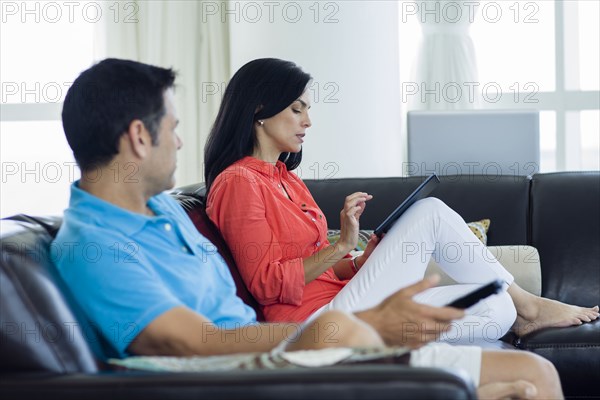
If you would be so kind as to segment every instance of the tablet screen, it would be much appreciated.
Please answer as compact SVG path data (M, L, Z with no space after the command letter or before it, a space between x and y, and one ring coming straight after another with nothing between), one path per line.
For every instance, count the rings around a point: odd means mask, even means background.
M379 237L388 231L396 220L414 203L419 200L427 197L436 188L440 181L435 173L431 175L412 192L389 216L375 229L374 233Z

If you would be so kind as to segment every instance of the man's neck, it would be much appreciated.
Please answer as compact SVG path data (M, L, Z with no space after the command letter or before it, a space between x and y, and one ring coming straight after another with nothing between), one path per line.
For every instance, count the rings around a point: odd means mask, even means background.
M113 179L114 171L107 169L99 169L98 171L91 172L89 176L99 176L99 179L90 180L85 177L86 173L83 173L79 183L79 188L101 199L119 207L137 213L147 215L155 215L147 205L148 201L151 196L146 194L144 188L140 182L132 183L126 183Z

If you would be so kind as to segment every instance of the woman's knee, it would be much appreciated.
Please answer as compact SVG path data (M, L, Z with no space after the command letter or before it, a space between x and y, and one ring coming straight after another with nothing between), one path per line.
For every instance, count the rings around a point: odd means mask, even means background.
M465 222L460 215L441 200L436 197L427 197L427 198L417 201L411 208L415 207L424 213L431 215L437 215L441 218L445 219L449 219L458 222Z
M419 207L426 208L432 210L446 209L449 208L443 201L438 198L434 197L427 197L416 202L414 205Z

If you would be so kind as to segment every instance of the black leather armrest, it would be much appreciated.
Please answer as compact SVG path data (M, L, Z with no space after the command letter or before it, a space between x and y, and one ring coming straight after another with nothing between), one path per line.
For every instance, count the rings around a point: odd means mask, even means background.
M521 338L518 344L519 348L533 352L551 361L559 372L564 391L567 396L589 397L600 398L600 391L598 387L600 380L600 319L586 324L563 328L548 328L533 332Z
M0 399L57 398L62 400L75 399L129 400L140 399L148 400L157 399L287 399L409 399L476 399L476 393L471 381L462 374L440 369L413 368L402 365L362 365L338 367L291 370L276 370L197 373L158 373L126 371L92 374L4 376L0 378Z

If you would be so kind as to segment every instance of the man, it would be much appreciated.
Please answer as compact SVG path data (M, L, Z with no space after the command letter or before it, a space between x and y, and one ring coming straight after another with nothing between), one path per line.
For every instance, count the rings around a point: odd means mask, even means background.
M562 395L556 371L549 362L526 352L482 352L480 348L430 344L449 328L451 321L463 317L462 310L427 306L413 302L412 295L435 285L436 279L425 280L399 291L374 308L352 315L339 312L324 313L295 334L290 334L291 324L257 324L254 312L235 295L235 286L223 259L213 252L209 242L199 234L181 207L163 191L173 188L177 151L183 144L175 131L178 123L173 100L174 71L126 60L107 59L84 71L75 81L66 95L62 116L66 137L82 172L82 179L72 184L70 205L54 244L62 250L56 262L58 270L83 314L99 334L99 346L92 346L99 357L126 357L130 355L204 355L281 350L318 349L332 347L399 345L412 348L410 365L465 368L479 387L479 395L486 397L556 398ZM250 325L255 330L251 336L246 331Z

